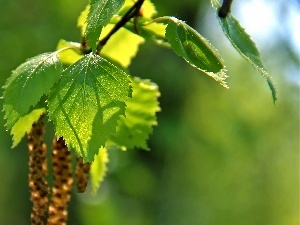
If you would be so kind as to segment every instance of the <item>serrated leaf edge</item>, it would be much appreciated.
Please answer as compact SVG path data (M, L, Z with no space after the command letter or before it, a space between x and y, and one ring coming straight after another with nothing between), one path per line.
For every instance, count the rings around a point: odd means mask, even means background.
M276 86L272 80L272 77L268 75L267 71L266 70L262 64L262 67L257 66L249 57L244 54L234 42L232 42L230 36L229 37L226 31L222 32L226 35L230 42L233 46L249 63L258 71L259 71L266 80L270 89L272 94L273 101L274 105L277 99L277 93ZM232 20L240 26L244 31L244 33L251 41L255 48L260 59L261 57L255 42L251 39L251 37L239 23L235 17L230 14L226 15L228 16L224 18L220 18L216 13L221 6L219 1L217 0L211 0L211 4L216 14L220 25L221 25L223 31L224 29L221 21L225 19L226 21L228 18L232 18Z
M1 87L4 89L5 89L2 97L4 100L5 101L5 97L6 89L13 78L11 77L16 70L20 67L23 66L21 67L25 66L26 63L28 63L34 58L38 56L43 55L49 54L49 55L46 59L42 60L41 61L34 69L27 78L25 83L23 84L22 89L24 88L28 80L32 77L33 73L39 69L47 60L55 55L56 55L57 58L61 66L62 69L63 67L58 53L66 49L67 48L65 48L52 52L45 52L27 59L24 63L20 64L16 69L12 70L11 76L8 78L4 86ZM38 100L35 104L31 104L28 108L28 111L22 114L19 119L23 116L27 114L32 106L34 107L38 102ZM7 122L6 122L5 126L10 129L14 126L17 121L15 121L9 128ZM7 113L5 109L4 109L5 107L4 108L3 106L3 110L1 110L5 112L4 120L5 118L7 121ZM19 94L17 102L19 102ZM48 93L43 93L43 95L47 94ZM4 107L5 105L5 103L4 102ZM51 87L50 90L48 92L51 90Z
M229 75L226 75L227 70L225 65L222 66L222 68L219 72L213 73L215 72L210 72L204 69L202 69L198 67L191 62L185 57L183 57L191 66L195 68L211 77L222 85L223 87L228 88L229 88L225 81L228 76ZM212 50L214 54L223 65L224 62L217 49L205 38L201 35L195 30L191 27L198 35L199 38L203 41L205 45L208 45L211 50ZM175 23L183 23L185 22L174 17L170 17L164 16L166 17L162 17L154 19L153 21L160 21L167 24L168 27L169 20L171 20ZM183 48L182 43L180 43L180 44L182 51L186 52L184 46Z

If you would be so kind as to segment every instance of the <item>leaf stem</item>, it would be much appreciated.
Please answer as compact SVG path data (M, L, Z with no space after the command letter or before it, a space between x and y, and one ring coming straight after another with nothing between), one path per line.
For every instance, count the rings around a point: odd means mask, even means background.
M168 21L172 20L176 21L180 21L178 19L172 16L161 16L163 17L158 17L149 21L145 22L147 23L142 24L142 26L147 26L153 23L168 23Z
M223 0L222 6L221 7L218 12L218 16L221 18L225 18L230 11L232 2L234 0Z
M122 27L132 18L138 15L139 11L140 11L141 7L145 0L138 0L124 15L121 19L113 28L103 39L99 41L97 45L97 50L96 52L98 55L103 47L114 33L115 33Z
M57 50L55 53L58 53L71 49L75 51L80 54L82 54L82 49L81 51L80 47L70 46L68 46Z

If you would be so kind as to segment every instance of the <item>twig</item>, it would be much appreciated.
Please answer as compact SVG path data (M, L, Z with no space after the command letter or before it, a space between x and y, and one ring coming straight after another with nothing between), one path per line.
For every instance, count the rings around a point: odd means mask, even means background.
M103 47L114 33L115 33L122 27L132 18L139 14L140 9L144 2L144 0L138 0L125 14L121 19L113 28L103 39L98 42L97 47L97 53L98 55Z
M223 0L223 3L221 7L218 12L218 16L221 18L225 18L230 11L232 2L234 0Z

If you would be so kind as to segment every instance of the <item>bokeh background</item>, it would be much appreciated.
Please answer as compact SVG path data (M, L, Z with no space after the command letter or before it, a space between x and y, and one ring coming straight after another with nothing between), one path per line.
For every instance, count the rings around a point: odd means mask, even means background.
M208 0L164 1L153 0L160 15L173 15L188 22L217 47L225 60L228 69L230 90L225 89L211 79L193 68L170 50L157 47L151 42L142 46L130 69L132 75L150 79L159 85L161 93L160 101L162 110L158 114L158 124L149 140L150 151L133 150L125 152L110 151L109 171L98 193L93 197L88 190L86 194L78 194L74 191L71 202L69 224L76 225L183 225L252 225L256 224L271 225L299 225L299 96L300 74L299 68L300 36L300 1L243 0L235 1L232 11L257 43L266 66L277 85L278 97L276 107L272 104L271 94L265 81L250 65L236 53L224 36L213 13ZM11 71L28 58L44 52L53 51L60 38L77 42L81 38L76 25L77 17L88 1L56 0L49 1L33 0L0 0L0 85L3 86ZM0 224L13 225L30 225L29 217L31 208L27 180L28 167L27 162L28 158L25 140L16 148L11 150L11 138L4 126L3 112L1 112L0 125ZM52 127L50 123L47 127L47 139L49 143L53 135Z

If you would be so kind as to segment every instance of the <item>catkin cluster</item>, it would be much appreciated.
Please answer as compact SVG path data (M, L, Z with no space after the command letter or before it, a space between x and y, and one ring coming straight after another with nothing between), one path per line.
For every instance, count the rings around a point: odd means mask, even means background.
M45 130L43 120L43 114L37 122L33 124L31 129L27 135L28 139L29 159L29 187L31 194L30 199L33 203L31 215L31 225L67 225L68 212L67 209L71 196L71 192L73 184L71 154L62 136L58 139L55 137L53 141L52 163L53 173L53 186L51 192L51 202L50 199L50 189L46 179L48 170L47 168L46 153L47 149L43 139ZM77 188L80 193L84 192L86 189L89 177L90 163L83 163L83 158L79 157L77 160L76 174L77 180Z
M81 193L85 192L88 182L89 179L90 163L84 163L82 157L78 157L77 160L76 174L77 182L77 189L79 193Z
M44 131L43 115L37 122L33 124L31 130L27 134L28 141L29 159L29 188L31 193L30 198L33 204L31 215L31 225L41 225L45 222L47 215L48 207L49 187L47 182L45 178L47 174L46 149L46 145L43 141Z
M52 197L51 202L49 206L49 212L48 221L47 225L66 225L68 214L67 207L70 200L71 195L71 191L73 183L71 161L71 156L67 146L66 146L65 142L62 137L58 139L55 137L53 141L53 145L52 160L53 167L54 185L52 189Z

